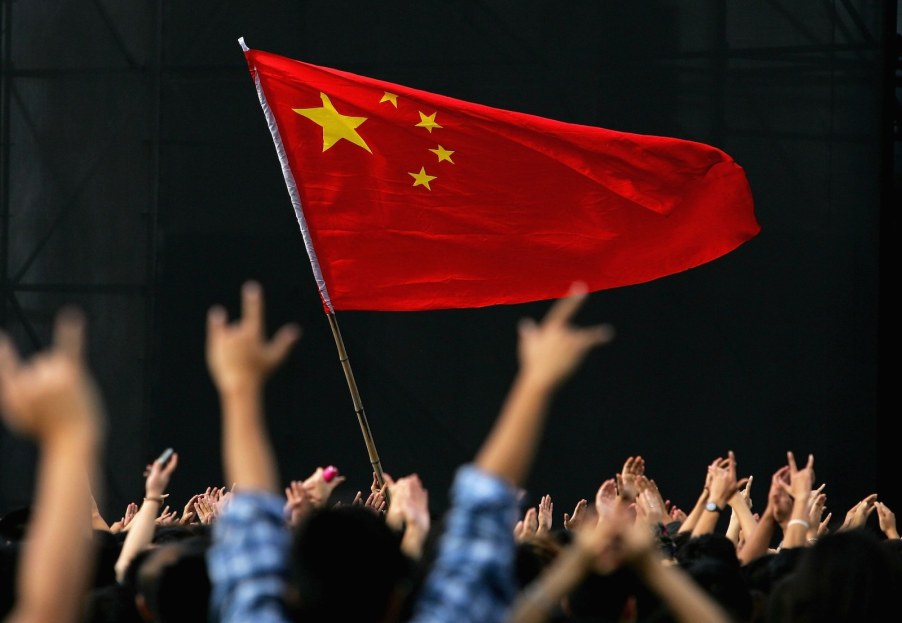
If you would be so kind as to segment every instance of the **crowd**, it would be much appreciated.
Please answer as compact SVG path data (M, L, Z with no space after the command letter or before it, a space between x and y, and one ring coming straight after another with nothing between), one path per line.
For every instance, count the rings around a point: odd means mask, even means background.
M626 456L621 468L557 522L551 497L545 494L535 508L521 508L523 490L554 394L578 368L588 352L614 339L611 326L578 327L571 321L587 295L580 287L553 304L542 321L524 320L518 328L518 369L495 423L475 456L455 471L447 514L431 517L428 491L417 475L374 477L369 491L348 504L335 503L332 492L346 479L318 466L307 479L282 482L263 413L265 382L300 340L300 327L286 325L267 337L262 289L252 281L243 286L240 316L232 321L218 305L207 314L206 362L220 399L224 487L209 487L176 506L166 491L180 459L174 452L147 465L144 496L111 522L99 513L98 461L103 451L105 420L102 400L84 358L85 319L77 309L65 308L57 316L51 348L23 360L8 337L0 335L0 411L8 429L36 441L39 459L33 504L1 519L0 616L9 623L355 621L411 623L756 622L851 622L901 620L902 550L894 512L869 492L839 520L827 512L824 485L816 482L813 455L800 460L790 451L772 474L763 510L753 511L750 477L741 476L732 450L713 460L699 477L697 498L685 512L663 496L642 456Z

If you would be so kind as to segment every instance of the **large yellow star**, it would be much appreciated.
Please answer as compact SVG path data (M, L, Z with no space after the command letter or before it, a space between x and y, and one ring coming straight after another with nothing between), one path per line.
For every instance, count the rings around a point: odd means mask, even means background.
M454 164L453 160L451 159L451 155L455 153L453 150L447 150L440 145L438 145L436 149L430 149L428 150L436 154L438 158L438 162L447 161Z
M433 128L442 128L442 126L436 123L435 118L437 113L433 113L430 115L426 115L422 112L418 112L422 121L418 122L415 127L424 127L431 133Z
M398 107L397 98L397 94L392 93L385 91L379 103L389 102L396 108Z
M409 172L408 175L412 176L415 180L413 184L414 187L422 185L431 191L430 182L437 178L434 176L428 175L425 171L424 167L421 166L420 172L416 173Z
M335 108L326 94L321 92L320 96L324 106L318 108L292 109L296 113L311 120L323 128L323 152L328 150L340 140L344 139L364 149L372 154L371 150L356 130L368 118L346 116L339 113Z

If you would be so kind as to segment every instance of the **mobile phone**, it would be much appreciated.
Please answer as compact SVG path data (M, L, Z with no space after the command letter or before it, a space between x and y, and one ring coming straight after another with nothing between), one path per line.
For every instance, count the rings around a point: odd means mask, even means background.
M165 466L171 458L174 452L173 447L168 447L170 448L165 449L161 454L156 460L158 462L163 466Z

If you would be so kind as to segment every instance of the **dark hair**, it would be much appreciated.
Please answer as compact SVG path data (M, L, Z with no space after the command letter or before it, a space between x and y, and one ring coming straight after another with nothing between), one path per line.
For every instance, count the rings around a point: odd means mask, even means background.
M522 589L538 577L551 562L555 559L561 548L557 540L550 536L545 537L537 536L517 543L515 551L515 570L518 586Z
M616 623L622 620L623 613L629 599L634 598L645 592L642 584L631 569L627 567L620 567L610 574L606 575L590 573L573 589L567 597L569 619L573 621L590 621L594 623Z
M138 591L143 597L147 607L157 623L166 623L180 621L207 621L211 588L206 562L207 543L203 539L193 538L163 545L156 547L140 566L137 578Z
M737 622L750 621L754 612L753 595L741 571L735 545L729 538L722 534L711 533L691 538L677 549L675 556L678 563L706 593L718 602L731 616Z
M336 507L315 509L302 520L295 530L292 546L292 568L297 599L293 606L298 621L381 621L392 605L391 600L399 587L406 587L411 575L411 562L400 550L400 535L387 526L381 514L360 505L343 505Z
M80 623L144 623L135 605L134 592L127 587L114 583L114 584L93 590L86 596L84 611Z
M93 534L93 541L95 556L93 571L93 580L90 588L99 588L116 583L115 564L121 552L121 543L113 534L105 530L94 529Z
M899 591L902 587L902 567L897 556L893 557L874 535L865 529L855 529L829 534L821 538L801 555L795 570L774 587L768 605L768 621L774 622L812 623L827 622L835 623L884 620L900 620Z

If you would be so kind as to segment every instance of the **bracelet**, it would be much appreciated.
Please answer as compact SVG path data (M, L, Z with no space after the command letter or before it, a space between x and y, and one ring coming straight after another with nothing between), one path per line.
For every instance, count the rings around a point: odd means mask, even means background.
M167 495L164 495L160 497L144 497L143 499L144 501L148 501L155 502L161 504L163 503L166 496Z
M809 522L803 519L792 519L788 521L787 527L794 525L799 525L804 526L806 529L811 528Z

